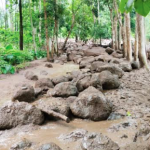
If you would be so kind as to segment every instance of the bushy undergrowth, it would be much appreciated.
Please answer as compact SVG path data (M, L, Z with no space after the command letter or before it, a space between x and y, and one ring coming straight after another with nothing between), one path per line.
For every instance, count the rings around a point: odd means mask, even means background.
M7 74L9 73L14 74L17 69L22 69L24 65L26 67L25 62L33 61L31 60L38 59L42 59L40 58L46 57L46 52L44 51L39 51L39 50L36 52L35 53L32 49L31 51L27 50L22 50L24 51L18 50L13 48L12 45L9 45L4 48L5 47L0 47L0 74Z

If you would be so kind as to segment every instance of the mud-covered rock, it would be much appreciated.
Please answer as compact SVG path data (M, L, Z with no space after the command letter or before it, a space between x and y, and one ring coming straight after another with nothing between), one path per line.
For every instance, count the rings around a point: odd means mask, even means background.
M106 70L111 72L113 74L118 75L119 79L120 78L122 77L124 73L122 69L114 65L110 64L105 64L107 65L99 66L98 67L96 70L97 72L101 72Z
M90 68L92 72L97 70L97 68L99 68L101 66L105 65L105 63L100 61L96 61L91 64L91 68Z
M108 118L108 117L111 112L111 108L110 103L106 100L104 95L103 94L103 93L91 86L92 87L90 87L79 94L78 98L71 104L70 108L73 114L78 117L86 119L90 119L96 121L104 120Z
M85 56L98 56L102 54L102 50L103 51L105 50L101 47L94 47L91 49L87 48L87 49L83 51Z
M22 101L29 102L33 102L31 101L35 100L35 94L33 86L30 85L26 83L27 84L21 84L17 86L13 96L12 98L12 102L13 101L17 100L21 102Z
M84 138L81 143L81 149L84 150L118 150L120 149L117 143L114 142L109 138L100 133L99 134L95 133L88 133Z
M54 88L52 92L52 96L57 97L63 97L76 96L78 93L77 87L72 83L70 82L64 82L57 84Z
M140 68L139 63L140 62L134 61L131 63L132 69L139 69Z
M90 83L91 77L92 76L88 75L86 76L77 82L76 86L77 86L78 91L82 91L87 88L91 85Z
M20 141L11 146L10 150L26 150L30 148L32 146L32 142L26 139L24 139Z
M44 110L52 110L61 114L68 116L69 114L70 108L67 101L63 99L59 98L52 98L54 97L50 98L42 99L36 102L36 107L42 110L44 107Z
M36 107L29 104L25 102L9 102L4 105L5 106L0 107L0 129L9 129L15 127L19 125L23 125L32 124L38 125L42 124L44 120L44 116L42 112L37 108Z
M120 82L118 76L117 75L113 75L110 71L102 71L99 75L99 77L101 84L103 88L104 89L108 90L113 89L115 89L119 87L120 86Z
M40 73L40 75L44 75L44 76L48 75L48 72L44 70L43 69Z
M26 79L31 80L37 81L38 80L38 76L36 75L31 71L27 71L25 74Z
M125 72L129 72L132 71L132 67L130 63L124 62L126 63L122 63L118 66Z
M39 79L37 82L36 80L35 87L36 88L41 88L43 90L47 90L54 87L53 83L52 83L51 79L47 78L43 78Z
M52 79L53 84L56 85L63 82L68 82L70 80L65 76L58 76L60 77L56 77Z
M47 63L46 65L45 63L45 67L49 68L53 68L53 65L51 63Z
M90 66L91 63L95 61L95 58L92 56L88 57L84 57L81 61L79 65L79 67L80 69Z
M110 55L114 52L114 49L113 49L109 47L107 47L105 51Z
M59 146L54 143L50 142L51 143L47 143L42 145L37 149L40 150L62 150Z
M68 134L63 134L59 136L60 141L61 140L68 141L76 141L84 138L84 136L89 132L83 129L77 129Z

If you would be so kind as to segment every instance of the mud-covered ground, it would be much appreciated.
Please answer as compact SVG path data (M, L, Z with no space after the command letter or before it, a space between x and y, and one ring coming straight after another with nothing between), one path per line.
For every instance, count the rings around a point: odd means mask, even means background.
M77 129L82 129L86 130L90 132L102 133L112 139L112 141L116 142L122 150L149 150L144 147L148 142L150 136L144 141L139 140L138 142L134 142L136 135L139 130L149 128L150 124L150 72L143 68L139 70L133 70L130 72L124 72L123 76L120 80L121 84L119 89L110 90L104 91L104 96L112 102L113 106L113 112L120 114L126 117L121 117L121 119L108 121L108 120L104 121L94 122L89 120L81 119L74 119L69 123L60 120L56 121L49 121L44 124L40 126L28 125L21 127L17 127L10 130L0 131L0 150L8 150L14 144L21 140L26 139L32 141L36 145L33 149L37 150L36 146L39 145L50 142L53 142L58 145L64 150L75 150L79 149L79 141L74 141L62 140L61 136L68 134ZM0 75L0 105L4 104L5 102L10 100L14 92L16 84L30 82L31 85L34 85L35 81L30 81L26 79L24 75L27 71L31 71L35 73L40 78L47 77L52 78L58 76L64 75L68 72L79 70L79 65L69 62L62 65L60 64L53 63L53 68L45 68L46 59L42 59L31 62L29 67L13 75Z

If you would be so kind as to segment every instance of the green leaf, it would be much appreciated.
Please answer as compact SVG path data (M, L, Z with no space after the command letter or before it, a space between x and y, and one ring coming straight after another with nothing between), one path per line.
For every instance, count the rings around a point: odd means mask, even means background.
M131 116L131 114L128 110L127 115L127 116Z
M126 10L126 7L128 0L121 0L120 4L119 5L119 9L123 14Z
M150 11L150 0L136 0L134 4L134 6L137 12L138 13L143 16L147 16Z
M6 50L10 50L14 48L13 47L12 45L7 45L6 48Z

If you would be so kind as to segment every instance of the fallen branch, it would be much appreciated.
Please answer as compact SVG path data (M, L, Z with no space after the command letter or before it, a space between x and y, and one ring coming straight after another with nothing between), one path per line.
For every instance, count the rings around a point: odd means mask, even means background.
M62 119L63 120L67 122L68 124L70 121L70 119L66 116L56 112L52 110L49 110L45 108L39 108L41 111L46 113L51 116Z

